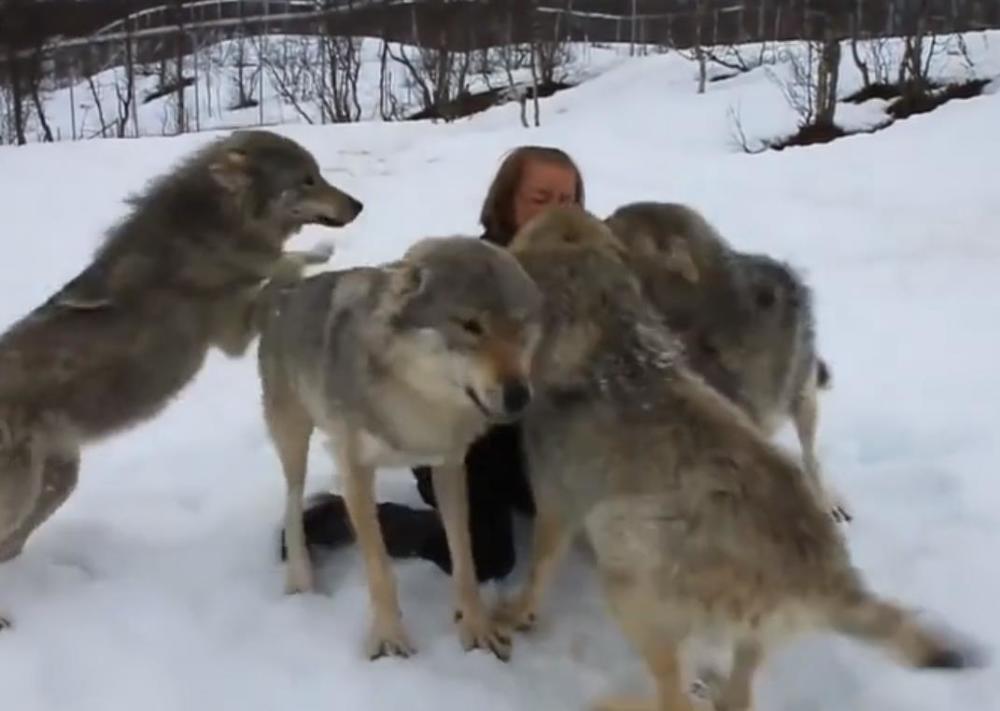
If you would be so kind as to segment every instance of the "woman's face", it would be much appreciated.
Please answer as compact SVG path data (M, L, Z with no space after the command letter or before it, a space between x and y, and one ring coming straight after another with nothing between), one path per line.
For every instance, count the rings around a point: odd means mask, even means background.
M536 160L528 160L523 167L520 182L513 199L513 220L515 229L519 229L535 216L550 206L569 204L575 202L577 178L575 172L567 166L555 162Z

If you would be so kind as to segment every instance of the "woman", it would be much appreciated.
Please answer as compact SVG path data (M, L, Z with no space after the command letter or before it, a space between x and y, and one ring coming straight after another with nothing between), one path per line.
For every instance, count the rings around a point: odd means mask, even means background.
M534 507L522 460L519 426L515 423L494 427L470 446L465 459L468 481L469 515L473 557L479 582L506 577L514 567L513 511L533 515ZM505 248L520 227L549 206L570 203L584 205L585 193L581 172L569 155L554 147L522 146L509 153L503 161L488 191L481 210L480 221L485 232L479 237ZM378 516L389 555L395 558L417 557L432 561L450 575L451 564L445 532L437 513L426 509L413 509L393 502L378 505ZM340 496L325 493L313 499L305 512L304 520L307 543L335 548L354 539L344 503ZM421 497L429 506L436 506L430 467L419 467L413 470Z

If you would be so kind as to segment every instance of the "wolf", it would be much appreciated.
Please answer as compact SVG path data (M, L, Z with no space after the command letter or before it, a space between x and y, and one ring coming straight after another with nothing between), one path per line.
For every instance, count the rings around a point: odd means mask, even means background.
M536 623L538 607L573 534L582 527L593 550L604 594L613 615L657 681L657 702L607 699L595 707L607 711L632 710L687 711L693 708L680 679L679 650L686 641L700 638L724 642L733 653L732 669L712 690L716 711L749 711L753 676L768 652L797 632L831 630L888 649L903 663L921 669L961 669L979 664L978 654L919 624L911 612L872 593L853 565L838 525L814 498L798 463L769 441L744 410L722 395L684 362L682 347L644 293L637 275L607 250L593 249L586 242L615 235L598 218L576 206L550 210L523 227L509 247L545 295L542 336L533 363L534 400L522 417L527 463L537 510L528 580L519 593L493 612L511 628L528 629ZM568 245L545 234L550 230L591 235Z
M265 130L237 131L200 149L132 199L129 214L109 232L90 263L59 291L0 335L0 561L19 555L30 534L64 503L76 486L82 446L120 432L155 417L198 372L210 347L234 357L244 353L254 336L253 317L258 293L264 284L294 282L308 265L325 262L333 252L329 243L307 252L283 252L283 243L307 223L339 227L354 221L364 205L324 180L313 156L296 142Z
M373 616L366 647L369 658L410 655L416 650L403 625L394 579L376 516L372 478L379 467L433 466L433 482L451 556L459 638L465 649L484 648L505 660L510 657L511 639L494 623L480 599L470 550L466 482L463 460L467 446L491 425L516 419L531 402L530 361L539 336L540 292L515 259L501 248L475 238L452 236L420 239L393 263L318 274L276 294L260 319L259 365L265 419L286 479L285 537L287 553L285 589L289 593L311 591L314 582L303 529L303 492L311 433L318 428L328 439L329 448L343 482L346 508L364 561Z
M810 288L791 266L763 254L748 253L734 249L700 213L684 204L661 202L639 202L622 205L604 220L629 251L628 263L639 276L645 292L681 340L689 363L710 383L741 407L770 438L791 417L799 440L806 475L816 495L827 504L835 520L846 523L853 518L839 495L823 480L815 450L818 415L818 391L830 387L830 369L817 353L814 310Z

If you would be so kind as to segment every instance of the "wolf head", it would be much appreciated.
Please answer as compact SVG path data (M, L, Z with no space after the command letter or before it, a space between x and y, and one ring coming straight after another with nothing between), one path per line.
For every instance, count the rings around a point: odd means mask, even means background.
M512 238L509 249L514 253L528 249L535 251L551 251L588 249L596 251L611 259L622 261L628 258L629 250L621 238L582 207L572 204L551 207L526 223Z
M341 227L353 221L363 209L362 203L329 183L322 177L317 162L310 152L294 141L271 132L260 130L239 130L210 148L208 171L213 180L236 198L253 219L264 221L278 228L281 238L285 238L306 224L319 224L331 227Z
M412 385L439 400L462 400L493 422L517 419L529 404L532 396L530 374L532 357L540 335L541 292L511 254L486 242L467 237L426 238L413 245L391 271L389 288L391 309L389 323L401 348L396 360Z
M602 377L606 373L595 370L595 359L605 358L612 369L626 366L629 358L638 353L656 356L660 352L672 356L676 344L659 342L662 326L659 316L645 298L639 281L622 252L621 242L604 223L583 208L568 206L548 210L527 223L513 238L509 249L544 293L543 335L534 364L535 383L542 388L564 388Z

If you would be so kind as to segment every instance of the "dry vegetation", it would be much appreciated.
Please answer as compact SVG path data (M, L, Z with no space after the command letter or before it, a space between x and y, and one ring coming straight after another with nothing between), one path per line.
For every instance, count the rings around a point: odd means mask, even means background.
M931 76L932 61L943 51L960 52L971 63L959 32L1000 23L1000 12L974 0L696 0L547 0L498 0L476 5L426 0L354 8L351 0L316 0L315 11L281 22L261 19L262 6L281 16L284 0L221 0L214 17L189 0L91 0L85 6L106 12L90 29L64 27L67 15L39 11L34 0L2 0L4 21L0 25L0 143L140 135L139 107L165 96L159 130L166 134L194 131L231 110L258 110L259 123L265 123L265 82L300 119L312 123L359 121L374 112L384 120L427 119L454 120L505 101L519 101L524 127L541 124L540 99L568 86L565 70L570 42L627 42L633 53L680 50L698 66L697 93L705 93L709 84L763 67L800 119L797 134L752 146L740 125L738 109L732 111L733 134L743 149L749 151L826 141L845 134L835 121L839 101L888 100L886 123L933 108L952 98L976 95L984 82L940 87ZM78 94L70 97L72 136L58 135L46 114L46 97L57 88L73 86ZM362 67L362 34L378 44L378 98L358 96ZM853 60L864 82L860 91L843 99L839 94L839 68L844 55ZM117 22L112 31L93 32L109 19ZM155 89L139 92L137 85L148 86L155 76ZM618 3L619 15L606 12Z

